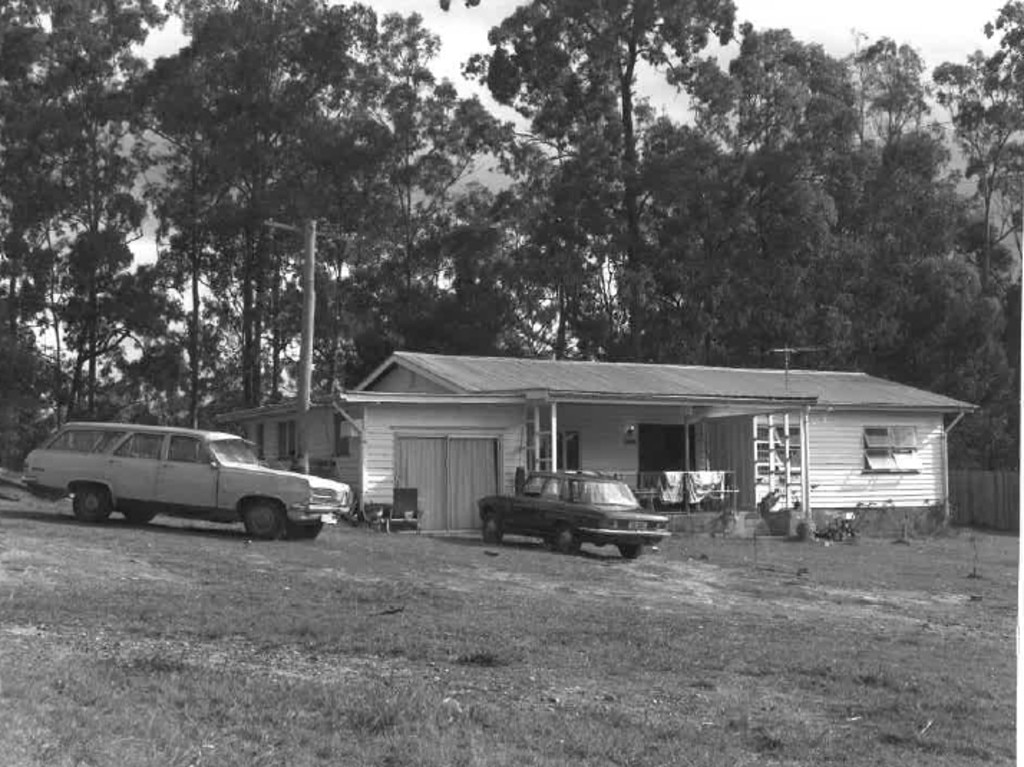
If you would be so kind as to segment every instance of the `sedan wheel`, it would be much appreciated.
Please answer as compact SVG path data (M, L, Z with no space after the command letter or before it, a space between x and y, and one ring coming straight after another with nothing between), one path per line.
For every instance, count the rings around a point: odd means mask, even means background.
M325 524L319 520L312 523L305 524L301 524L289 522L287 525L287 537L291 540L311 540L316 538L320 534Z
M281 507L269 501L259 501L249 502L243 512L243 520L247 533L254 538L266 540L274 540L282 538L286 529L286 515Z
M639 557L642 551L642 545L638 544L619 544L618 548L622 557L626 559L635 559Z
M105 521L111 515L112 507L110 495L106 488L98 485L83 485L75 488L72 507L74 515L80 521L93 523Z
M575 554L579 552L581 543L573 528L563 527L556 532L553 543L556 550L564 554Z
M143 509L135 509L124 511L123 514L127 522L133 525L144 525L149 523L156 516L156 512Z
M503 535L503 531L500 523L494 514L489 514L485 517L483 525L482 536L485 543L497 545L502 542Z

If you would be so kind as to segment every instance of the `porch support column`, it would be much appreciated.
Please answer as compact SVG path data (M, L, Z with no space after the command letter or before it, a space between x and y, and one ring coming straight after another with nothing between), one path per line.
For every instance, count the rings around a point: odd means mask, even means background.
M803 510L809 529L812 522L810 463L811 456L810 451L809 426L810 422L810 407L806 405L802 408L800 424L801 458L801 491L803 502Z
M558 459L557 455L558 441L557 406L557 402L551 400L550 408L551 444L551 472L558 471Z
M543 467L541 465L541 418L539 404L533 405L533 465L532 470L537 471L541 471Z
M682 408L683 440L683 466L680 468L684 471L689 471L691 461L690 452L689 427L689 412L688 408Z
M690 454L689 425L689 409L684 407L682 411L683 437L683 464L682 469L685 473L690 470L691 459ZM683 484L683 510L690 511L689 493L687 491L687 481L686 476L684 473Z

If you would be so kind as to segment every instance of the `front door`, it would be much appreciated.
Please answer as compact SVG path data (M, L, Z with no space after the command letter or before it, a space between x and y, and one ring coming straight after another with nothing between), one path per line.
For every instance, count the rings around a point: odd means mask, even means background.
M157 478L157 489L156 498L161 504L195 510L215 508L217 503L217 481L219 472L201 440L190 436L174 435L170 437L166 460L161 463Z

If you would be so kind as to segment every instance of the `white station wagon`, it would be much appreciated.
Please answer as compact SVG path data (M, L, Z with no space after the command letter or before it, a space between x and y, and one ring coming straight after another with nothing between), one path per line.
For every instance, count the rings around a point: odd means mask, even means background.
M243 522L247 533L257 539L316 538L325 523L335 523L339 515L348 514L352 501L351 488L344 483L315 476L270 469L261 464L250 443L232 434L180 428L108 423L73 422L65 425L40 448L27 455L23 479L34 492L58 496L72 494L74 516L84 522L103 522L116 510L132 523L145 524L160 514L224 523Z

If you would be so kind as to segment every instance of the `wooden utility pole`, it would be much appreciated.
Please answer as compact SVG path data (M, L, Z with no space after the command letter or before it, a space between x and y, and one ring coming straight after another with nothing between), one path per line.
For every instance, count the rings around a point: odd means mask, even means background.
M312 362L315 310L316 221L308 218L304 225L304 254L302 278L303 303L302 310L302 327L298 385L297 446L299 453L299 470L307 475L310 469L309 458L308 420L310 407L312 376Z
M315 219L307 219L300 231L298 227L270 220L265 223L268 227L303 233L304 239L304 253L301 286L303 299L300 354L298 378L298 394L296 404L296 443L298 466L291 467L308 475L310 467L309 458L308 420L310 408L312 376L312 357L315 319L315 270L317 225Z

